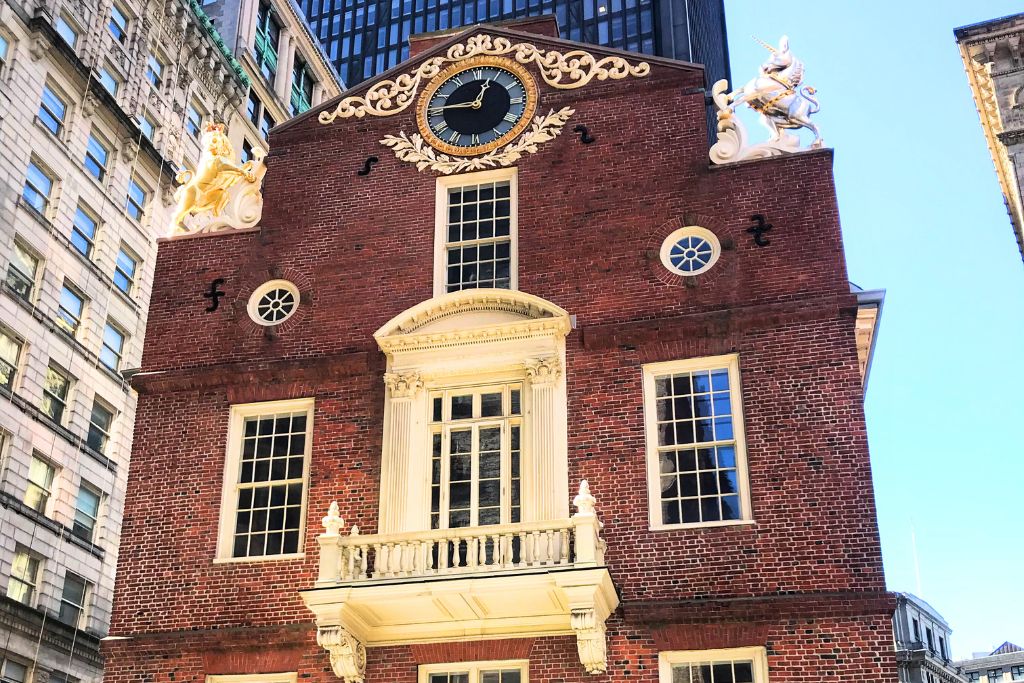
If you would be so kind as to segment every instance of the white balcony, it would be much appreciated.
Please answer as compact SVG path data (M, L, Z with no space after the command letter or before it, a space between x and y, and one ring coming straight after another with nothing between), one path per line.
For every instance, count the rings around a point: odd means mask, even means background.
M591 674L605 671L605 621L619 603L604 560L604 542L600 536L601 525L595 513L595 502L584 480L573 503L579 511L569 519L380 535L361 535L354 526L346 536L340 533L344 524L334 503L323 521L326 532L320 536L319 578L315 587L300 593L317 618L318 642L330 652L334 672L348 683L362 681L366 647L413 643L576 634L581 662Z

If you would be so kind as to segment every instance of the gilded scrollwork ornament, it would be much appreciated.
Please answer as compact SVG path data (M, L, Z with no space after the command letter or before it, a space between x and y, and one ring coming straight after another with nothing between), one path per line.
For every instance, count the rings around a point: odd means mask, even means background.
M520 64L536 66L543 79L549 86L560 89L574 89L582 87L594 80L622 79L629 77L646 77L650 72L650 65L645 62L632 64L623 57L613 56L598 57L581 49L564 52L539 48L529 43L514 43L506 37L478 34L450 47L444 55L425 60L414 71L381 81L370 87L365 94L343 98L334 110L319 113L319 122L328 124L339 118L374 116L393 116L406 110L414 103L421 85L438 74L445 65L482 55L493 56L508 55Z
M427 144L419 133L407 134L403 131L397 136L387 135L380 142L394 151L397 158L416 165L418 170L430 170L445 174L449 174L500 167L508 167L520 159L524 154L537 152L539 144L552 140L560 134L570 116L575 112L572 108L566 107L557 112L551 111L546 115L537 116L530 127L516 140L501 148L481 156L471 157L459 157L441 153Z

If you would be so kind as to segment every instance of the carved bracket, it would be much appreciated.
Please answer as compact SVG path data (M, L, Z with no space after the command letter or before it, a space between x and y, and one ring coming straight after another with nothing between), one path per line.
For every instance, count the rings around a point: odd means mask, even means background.
M577 644L579 659L589 674L604 674L607 668L606 629L604 620L599 618L594 608L584 608L582 609L572 609L570 616L570 624L577 637Z
M346 683L363 683L365 675L366 657L365 645L348 631L340 626L327 626L318 628L317 639L317 644L328 651L332 668L335 674Z
M387 387L391 392L392 398L413 398L423 386L423 382L420 377L419 373L411 372L413 373L385 373L384 377L384 381Z

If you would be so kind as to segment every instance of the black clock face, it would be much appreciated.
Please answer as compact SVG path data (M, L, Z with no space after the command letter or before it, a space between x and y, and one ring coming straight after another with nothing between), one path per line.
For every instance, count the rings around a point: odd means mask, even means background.
M521 120L527 108L527 91L521 80L508 70L492 66L479 66L459 73L446 80L431 96L426 109L426 123L432 133L440 140L454 147L469 148L488 144L498 140L511 131Z

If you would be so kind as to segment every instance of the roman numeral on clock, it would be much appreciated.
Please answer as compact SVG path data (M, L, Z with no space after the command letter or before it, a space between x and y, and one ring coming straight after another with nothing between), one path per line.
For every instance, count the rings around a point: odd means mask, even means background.
M484 73L482 69L477 69L473 71L474 78L479 80L484 78Z
M442 121L436 127L432 127L432 129L436 135L441 135L448 127L446 122Z
M510 100L510 104L521 104L524 102L524 98L520 97L516 98L511 98Z
M444 107L438 106L440 107L435 107L427 109L427 115L430 116L435 116L435 115L439 116L443 115L444 111Z
M515 114L510 112L505 114L503 120L511 123L515 123L518 118Z
M453 144L457 143L460 137L460 133L453 130L451 134L448 138L448 142Z
M481 144L480 139L478 134L472 134L471 137L471 144L474 145L479 145Z

